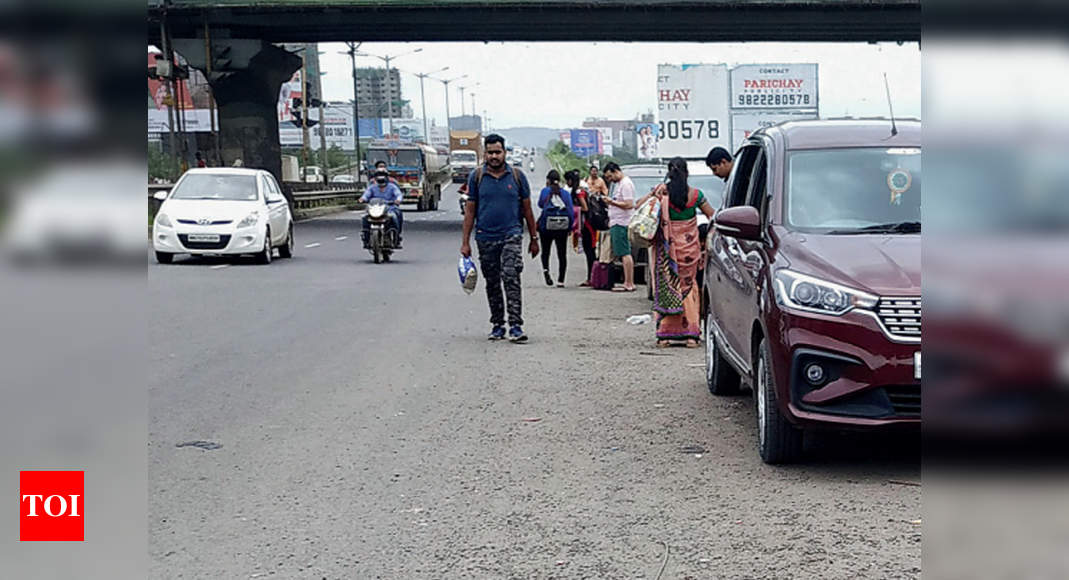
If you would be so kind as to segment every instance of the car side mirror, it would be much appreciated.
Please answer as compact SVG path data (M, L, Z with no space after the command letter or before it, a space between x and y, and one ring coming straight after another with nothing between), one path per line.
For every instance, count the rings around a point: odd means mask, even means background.
M714 226L721 234L743 240L759 241L762 239L761 218L757 209L750 206L739 206L726 209L717 213L714 218Z
M169 192L167 191L159 191L154 194L154 199L161 202L166 200L167 196Z

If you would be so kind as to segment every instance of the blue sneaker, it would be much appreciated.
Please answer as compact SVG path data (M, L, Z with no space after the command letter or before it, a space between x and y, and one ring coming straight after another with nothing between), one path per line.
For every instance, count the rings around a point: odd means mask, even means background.
M488 335L488 340L503 340L506 336L506 331L504 326L497 325L499 326L494 326L489 336Z
M514 343L526 342L528 338L524 333L521 327L517 325L510 327L509 334L509 340Z

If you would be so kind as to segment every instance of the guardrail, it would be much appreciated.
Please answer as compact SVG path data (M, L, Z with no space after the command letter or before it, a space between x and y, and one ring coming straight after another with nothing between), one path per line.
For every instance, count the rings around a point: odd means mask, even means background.
M310 191L295 191L291 193L293 200L292 208L299 218L300 217L319 212L326 208L346 207L356 205L363 189L356 184L333 184L330 189L322 189ZM162 203L155 199L154 195L161 191L169 191L174 184L148 184L148 195L150 218L154 216Z

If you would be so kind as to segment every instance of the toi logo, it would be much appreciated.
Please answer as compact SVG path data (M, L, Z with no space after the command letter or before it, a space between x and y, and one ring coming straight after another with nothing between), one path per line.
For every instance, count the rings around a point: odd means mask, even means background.
M84 541L84 471L20 471L20 541Z

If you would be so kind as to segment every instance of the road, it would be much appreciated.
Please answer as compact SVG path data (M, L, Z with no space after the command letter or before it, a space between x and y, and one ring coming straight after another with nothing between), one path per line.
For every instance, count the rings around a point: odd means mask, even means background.
M749 397L713 398L704 385L701 349L655 349L651 325L628 326L626 317L649 310L642 293L623 295L576 288L584 270L581 255L571 254L567 289L547 288L531 259L523 275L529 344L491 343L484 294L464 295L455 276L460 223L455 186L448 188L438 212L406 214L406 247L390 264L374 265L359 243L359 214L347 213L297 224L297 257L258 267L249 260L180 260L170 267L150 263L149 426L151 577L156 578L599 578L656 578L669 548L664 578L920 578L921 562L921 488L891 482L920 480L919 439L831 434L815 438L806 465L773 468L760 462L755 449L755 422ZM534 175L546 174L543 160Z

